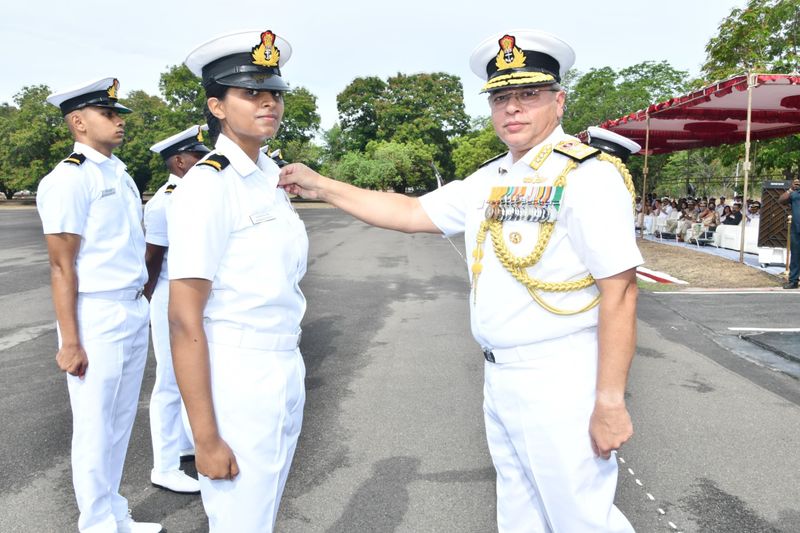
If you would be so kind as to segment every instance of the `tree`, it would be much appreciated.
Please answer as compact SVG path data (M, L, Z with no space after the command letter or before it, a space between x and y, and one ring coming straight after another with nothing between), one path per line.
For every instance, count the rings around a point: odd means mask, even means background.
M125 142L114 152L127 166L127 171L133 178L141 193L146 189L155 190L166 181L168 174L161 157L150 150L150 146L188 127L192 122L185 122L176 127L170 124L171 113L165 102L157 96L150 95L143 91L134 91L121 102L134 112L123 116L125 123Z
M355 78L337 97L337 107L339 114L339 122L348 150L363 151L370 140L378 139L378 109L388 85L377 77Z
M718 34L706 44L706 61L702 68L707 82L723 79L743 72L762 73L787 73L800 71L800 56L797 51L800 44L800 0L748 0L745 9L734 8L728 16L720 23Z
M160 75L159 89L170 112L166 119L172 129L180 131L194 124L204 124L206 120L204 114L206 99L200 78L196 76L184 65L174 65Z
M403 193L410 189L423 190L431 188L435 180L431 164L433 152L432 148L420 142L404 143L389 141L371 141L364 152L347 152L334 167L334 178L361 187L378 190L392 190Z
M65 123L58 108L45 102L50 90L44 85L25 87L13 97L17 107L4 105L0 113L0 134L4 140L0 147L0 187L7 198L13 197L14 192L23 189L34 189L41 178L52 170L58 162L68 156L72 147L72 142Z
M284 94L284 113L280 129L276 138L276 143L280 144L292 141L299 141L303 143L308 143L318 131L320 123L320 117L317 110L317 97L303 87L297 87Z
M455 168L455 177L463 178L475 172L483 162L507 150L507 148L497 136L489 119L484 117L474 120L473 131L452 140L453 147L452 156Z
M800 44L800 0L748 0L744 9L735 8L720 24L718 34L706 44L706 60L703 66L703 74L706 82L722 79L741 73L790 73L800 71L800 56L797 49ZM758 142L758 157L754 160L753 175L775 171L782 173L787 180L798 174L800 156L800 136L793 135L788 137ZM722 161L729 164L742 156L742 147L720 148Z

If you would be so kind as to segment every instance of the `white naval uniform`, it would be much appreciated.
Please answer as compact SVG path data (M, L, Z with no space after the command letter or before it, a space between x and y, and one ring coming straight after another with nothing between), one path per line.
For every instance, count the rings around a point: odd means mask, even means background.
M614 454L608 461L594 456L588 430L595 399L597 363L597 308L571 316L556 316L536 303L523 285L511 276L494 254L490 235L484 245L483 269L470 296L472 333L479 345L493 351L496 363L485 362L484 406L487 438L497 472L498 526L500 533L545 532L571 533L632 532L631 524L613 504L616 486L617 466ZM610 163L590 159L567 175L562 204L551 240L539 262L527 271L533 278L548 281L578 280L589 274L603 279L643 263L635 241L631 198L618 171ZM473 250L492 186L550 186L567 163L569 157L553 152L536 171L529 164L543 146L570 139L559 126L550 136L514 164L510 154L483 167L463 181L455 181L421 198L422 207L445 236L464 232L467 251ZM519 258L530 254L537 240L539 223L510 221L503 223L503 234L510 251ZM563 293L540 292L547 303L564 310L579 310L599 294L595 285L579 291ZM603 222L598 219L596 205L603 205ZM513 231L522 239L514 245L509 238Z
M73 482L80 514L78 528L84 532L117 532L116 522L127 518L128 502L118 492L127 448L136 412L148 345L148 303L140 294L147 277L144 256L145 243L141 224L142 212L139 193L124 164L115 156L108 158L83 143L75 143L74 151L87 158L79 165L62 161L38 186L37 205L45 234L71 233L82 236L76 263L78 282L77 315L80 339L89 361L84 379L67 374L73 418L72 457Z
M161 270L152 295L150 305L150 317L153 346L157 363L155 380L150 402L150 425L155 472L166 472L180 469L180 451L193 448L190 430L184 419L185 415L181 398L175 378L170 347L169 328L167 313L169 296L168 259L169 250L164 255ZM169 249L167 226L167 208L171 198L171 193L182 180L177 176L171 173L167 181L146 204L144 212L145 242Z
M282 189L277 188L279 167L263 153L255 164L233 141L220 134L214 154L224 155L231 163L219 171L200 163L191 169L172 197L168 218L170 279L200 278L213 281L203 318L209 347L212 398L220 435L234 453L241 473L233 480L212 480L199 475L202 497L212 533L272 531L301 426L305 394L305 368L298 346L301 322L307 303L298 285L306 270L308 242L305 227Z

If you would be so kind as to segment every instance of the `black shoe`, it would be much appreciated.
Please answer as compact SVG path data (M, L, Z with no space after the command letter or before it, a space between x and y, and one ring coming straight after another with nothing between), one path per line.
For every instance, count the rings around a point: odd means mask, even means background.
M797 289L798 287L798 282L796 281L792 282L788 282L783 285L783 289Z

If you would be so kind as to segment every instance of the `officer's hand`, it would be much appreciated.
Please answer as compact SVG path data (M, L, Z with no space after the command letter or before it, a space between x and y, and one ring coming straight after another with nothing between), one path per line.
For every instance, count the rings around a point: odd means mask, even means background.
M318 189L322 178L320 175L303 164L296 163L290 164L282 168L280 174L279 187L281 187L288 193L298 195L307 199L319 199Z
M217 438L212 442L207 444L195 443L195 464L198 472L211 479L217 480L221 479L232 480L238 475L239 471L238 465L235 457L232 451L224 440Z
M608 460L612 451L619 449L633 434L633 429L631 419L624 403L605 403L597 401L591 417L589 429L592 447L596 455Z
M80 378L84 378L88 365L88 358L82 346L78 344L76 345L62 345L56 356L56 360L58 365L61 370Z
M792 189L795 190L800 190L800 179L794 179L792 185Z

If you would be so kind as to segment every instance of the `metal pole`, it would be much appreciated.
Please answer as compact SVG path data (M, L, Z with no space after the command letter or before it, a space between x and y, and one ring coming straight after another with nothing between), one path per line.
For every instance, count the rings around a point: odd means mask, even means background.
M749 74L747 92L748 96L747 105L747 118L746 127L745 150L744 177L742 215L742 219L740 225L741 230L740 235L740 247L739 262L743 264L744 260L745 231L747 218L747 212L746 203L748 191L748 185L750 166L750 144L751 126L752 104L752 92L756 82L757 76L754 74Z
M642 222L640 228L640 235L643 239L645 226L644 219L644 209L646 198L647 185L648 167L649 141L650 131L650 120L649 113L646 113L646 130L645 147L644 162L642 171L643 175L642 209Z

